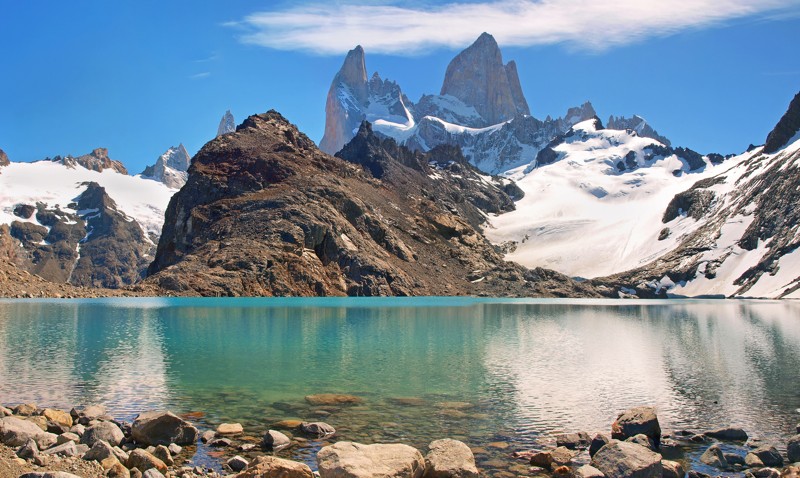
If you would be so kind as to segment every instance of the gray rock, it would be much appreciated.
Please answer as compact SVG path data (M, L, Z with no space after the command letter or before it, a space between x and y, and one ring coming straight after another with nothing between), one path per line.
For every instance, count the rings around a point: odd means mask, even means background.
M57 440L58 436L51 433L43 432L33 438L35 440L40 450L43 450L51 447L57 444Z
M648 448L655 451L655 446L652 440L647 436L643 434L639 434L625 440L626 442L635 443Z
M306 464L271 456L259 456L252 461L244 471L237 475L238 478L256 478L269 477L292 478L312 478L316 476Z
M800 462L800 433L790 439L787 443L787 452L788 462L793 463Z
M226 461L226 463L233 471L238 472L243 470L248 467L249 462L245 459L237 455Z
M84 460L101 462L106 459L112 457L117 458L112 446L107 442L103 440L97 440L90 449L83 457Z
M763 468L748 470L744 475L749 478L780 478L782 474L778 470L768 467Z
M265 434L262 442L264 447L269 450L275 451L279 451L288 447L291 445L291 440L284 434L278 431L272 430L268 430Z
M764 445L753 450L748 453L745 458L746 464L751 467L759 467L763 466L768 467L779 467L783 466L783 459L778 451L775 447L768 445Z
M589 450L590 457L593 457L598 450L608 443L609 443L610 439L605 435L601 434L597 434L592 440L590 445Z
M321 448L317 456L320 478L421 478L425 469L425 462L420 452L412 447L402 444L380 444L366 445L345 441Z
M662 478L684 478L685 472L682 465L678 462L669 460L661 460L662 468Z
M168 450L169 450L173 457L178 455L182 452L183 448L179 445L173 443L168 446Z
M143 473L142 477L145 478L165 478L164 476L158 469L154 468L150 468Z
M115 463L106 473L106 478L130 478L131 474L129 470L121 463Z
M206 430L208 431L203 432L200 437L202 442L206 443L214 439L216 435L215 431L210 430Z
M637 444L613 440L598 451L592 459L592 465L599 470L608 478L662 478L661 455L647 448Z
M557 446L563 446L571 450L588 448L592 440L590 436L585 432L579 432L577 433L569 433L556 435Z
M574 474L576 478L604 478L603 472L592 466L587 464L580 467L576 469ZM668 478L667 476L663 478ZM682 477L677 478L683 478Z
M77 447L75 443L70 441L66 443L52 447L40 452L44 455L55 455L72 457L73 456L78 456L79 454Z
M742 466L742 467L746 465L744 457L739 455L735 453L722 453L729 467Z
M749 435L742 428L729 427L705 432L704 435L713 438L720 440L731 441L747 441Z
M16 455L20 458L25 459L32 459L38 456L40 452L38 447L33 439L29 439L26 444L21 447L16 451Z
M317 437L327 437L331 436L336 433L335 428L328 424L323 422L303 422L301 425L301 431L306 434Z
M42 429L32 422L12 416L0 418L0 441L8 446L15 447L24 445L28 440L32 439L36 440L36 438L45 433ZM37 444L41 449L41 445L37 439Z
M90 405L82 409L74 409L71 411L71 415L76 418L79 424L85 425L107 414L107 410L105 406L99 405Z
M80 436L74 433L70 432L67 432L57 436L57 444L62 444L68 442L66 441L71 441L77 443L81 442L80 441Z
M617 419L612 425L612 439L624 440L639 434L643 434L653 440L656 448L660 446L661 430L655 409L652 407L638 407L626 411L619 415Z
M70 432L75 434L79 436L79 437L82 436L85 432L86 427L84 425L80 424L75 424L77 425L72 425L74 426L70 428Z
M197 438L198 430L193 425L170 412L163 412L152 411L145 412L136 417L131 428L133 438L138 442L149 445L167 445L174 443L181 445L187 445L194 444Z
M117 459L122 463L127 463L127 462L129 458L129 454L127 453L119 447L113 447L112 450Z
M243 452L247 452L255 449L257 445L250 443L246 443L238 446L238 450Z
M574 458L574 453L565 447L557 447L557 448L536 453L531 456L530 461L531 465L553 470L561 466L565 466L571 463L572 458Z
M156 457L163 461L168 467L174 465L174 461L171 454L169 450L166 446L162 445L158 445L152 453Z
M703 463L721 470L727 469L729 465L719 445L715 445L717 444L711 446L701 455L700 460Z
M474 455L468 446L460 441L449 439L443 439L434 441L429 444L429 452L425 457L425 471L424 473L426 478L477 478L479 475L475 462Z
M118 426L111 422L98 422L98 423L87 428L81 438L81 443L92 447L97 441L101 440L106 442L113 447L121 444L125 437L122 431Z
M211 447L220 448L225 447L229 447L232 445L232 441L230 439L224 438L217 438L208 442L207 445Z

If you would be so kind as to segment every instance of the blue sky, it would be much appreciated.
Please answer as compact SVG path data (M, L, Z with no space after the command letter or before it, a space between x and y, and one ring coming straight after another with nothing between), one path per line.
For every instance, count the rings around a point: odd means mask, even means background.
M192 155L214 135L221 115L230 108L239 123L248 115L276 109L317 142L322 138L326 92L348 49L359 43L366 48L368 70L397 81L412 102L425 93L438 93L448 61L486 30L497 38L506 61L516 59L524 92L535 117L560 116L570 107L590 99L604 121L608 116L640 114L674 143L704 152L739 153L751 143L761 143L800 88L800 1L608 0L602 3L588 0L505 0L458 2L398 2L320 3L238 0L222 2L172 1L104 2L23 2L0 0L0 145L14 161L29 161L59 154L82 154L102 145L137 174L168 147L183 142Z

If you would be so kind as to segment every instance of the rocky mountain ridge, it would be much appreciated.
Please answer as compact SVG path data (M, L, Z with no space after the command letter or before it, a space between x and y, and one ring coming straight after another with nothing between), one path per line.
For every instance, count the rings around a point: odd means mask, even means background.
M371 133L369 127L363 124L354 143L338 159L325 154L276 111L249 117L234 133L217 138L205 145L192 161L187 184L173 197L167 210L165 227L146 283L165 289L189 294L239 296L244 295L443 295L596 296L599 291L551 271L526 269L502 260L501 256L460 212L472 208L477 223L482 202L468 191L454 197L457 187L442 187L447 178L465 173L475 181L477 193L500 200L486 207L511 207L510 199L493 181L480 179L460 166L446 171L435 165L454 166L464 161L446 159L455 153L449 149L426 154L412 152Z
M80 166L89 170L100 172L108 169L127 175L128 171L120 161L112 160L108 155L108 150L105 148L96 148L91 153L77 157L69 155L63 157L57 156L52 159L46 159L73 169Z
M441 144L458 145L473 165L493 175L533 163L539 152L557 136L568 131L570 127L597 115L590 102L570 109L563 118L539 120L531 116L527 100L523 94L515 62L511 61L504 65L501 52L494 38L485 32L470 46L456 56L448 66L439 95L423 95L417 103L410 102L396 83L381 79L377 71L368 82L364 50L360 46L349 52L342 67L333 80L327 96L325 133L320 143L321 150L334 155L354 136L362 120L370 121L375 131L415 150L427 151ZM640 117L611 117L616 128L635 130L638 135L654 138L669 147L669 142Z

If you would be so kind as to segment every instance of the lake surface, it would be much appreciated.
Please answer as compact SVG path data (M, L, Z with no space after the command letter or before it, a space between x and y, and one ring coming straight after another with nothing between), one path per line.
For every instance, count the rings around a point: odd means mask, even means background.
M6 406L26 402L62 407L93 403L104 403L116 418L131 419L139 410L168 408L178 413L204 412L199 425L213 427L222 422L239 421L256 436L275 421L288 418L323 420L339 429L338 438L366 442L405 442L423 449L434 438L455 437L479 448L494 443L480 460L532 447L540 437L558 431L606 432L619 411L638 405L656 405L663 430L701 430L735 423L764 438L784 442L800 419L800 303L789 301L690 301L514 300L443 298L334 299L137 299L0 301L0 402ZM331 392L353 394L364 398L363 406L322 409L307 406L304 395ZM313 450L292 452L309 462Z

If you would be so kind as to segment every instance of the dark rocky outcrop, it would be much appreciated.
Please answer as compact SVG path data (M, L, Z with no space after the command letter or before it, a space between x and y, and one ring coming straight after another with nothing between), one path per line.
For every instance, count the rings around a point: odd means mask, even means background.
M6 153L1 149L0 150L0 167L4 166L8 166L10 163L9 159Z
M633 115L630 119L622 116L616 117L611 115L605 125L610 129L635 131L638 136L654 139L667 146L671 146L671 142L665 137L661 135L643 118L637 115Z
M528 270L503 260L501 254L480 234L465 211L480 211L463 190L460 203L452 197L455 187L447 182L449 176L434 167L439 156L411 153L371 136L366 125L355 143L343 153L347 161L320 152L314 143L276 112L249 117L234 133L217 138L204 146L192 161L187 184L171 199L154 263L150 265L148 282L166 289L204 295L302 295L455 295L532 296L595 295L594 290L550 270ZM453 151L443 151L444 158L456 157ZM462 173L468 173L461 163L454 160ZM497 198L505 197L499 189L493 192Z
M662 218L662 223L667 223L675 219L682 214L684 214L695 219L700 219L707 213L715 197L714 193L706 189L698 188L693 188L689 190L679 193L671 200Z
M768 135L763 151L768 154L774 153L784 146L794 137L800 132L800 92L795 95L791 102L787 111Z
M77 157L68 155L64 157L57 156L49 161L60 163L68 167L74 168L78 165L90 170L101 172L107 169L111 169L119 173L127 175L128 171L121 162L110 159L107 148L96 148L91 153Z

